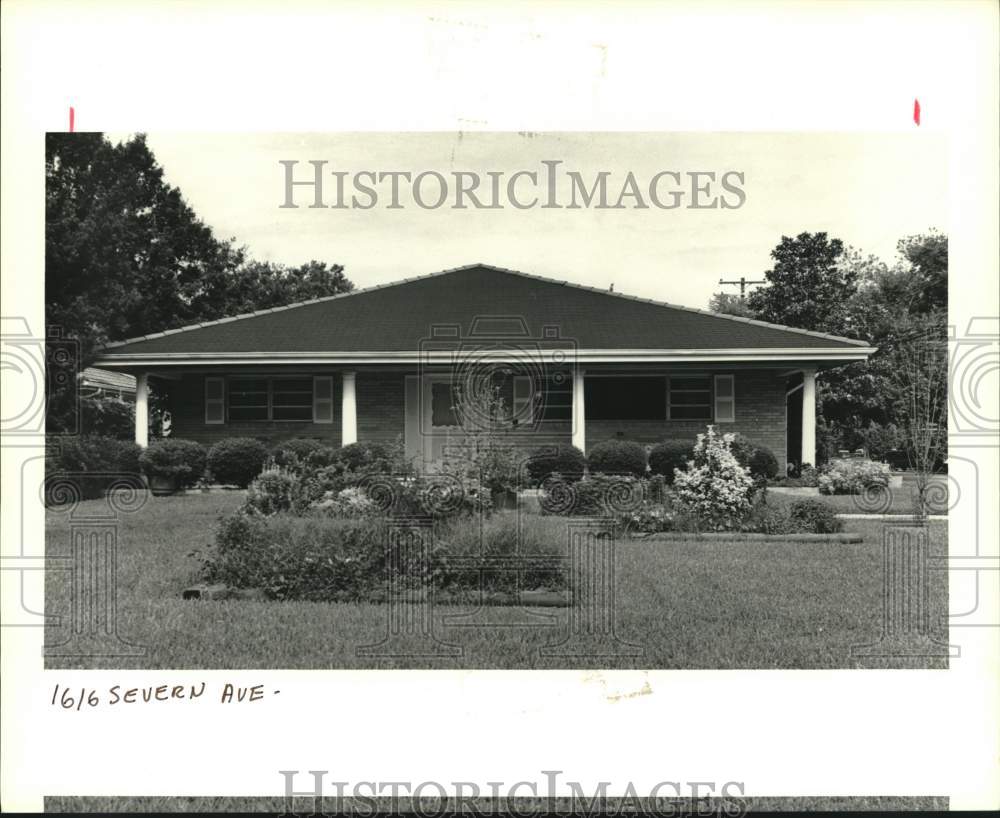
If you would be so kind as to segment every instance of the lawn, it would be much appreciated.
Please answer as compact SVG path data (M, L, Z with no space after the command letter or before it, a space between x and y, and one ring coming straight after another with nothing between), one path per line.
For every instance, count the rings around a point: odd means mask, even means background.
M617 548L615 626L619 639L638 648L617 649L610 637L590 640L585 656L542 655L541 648L560 642L567 634L568 608L435 607L434 635L453 646L445 656L357 656L357 647L382 641L387 628L387 605L249 601L183 601L180 591L198 581L198 562L189 553L212 543L214 522L241 504L241 492L150 499L140 510L122 515L118 530L117 610L119 635L145 648L142 656L48 656L48 667L219 668L567 668L572 667L733 668L945 667L946 659L857 660L850 647L877 642L881 631L882 521L847 520L847 529L864 535L862 544L774 542L624 541ZM71 592L69 572L49 572L46 587L46 610L64 619L46 635L50 644L67 638ZM71 522L65 513L49 511L46 546L51 557L67 554ZM943 572L932 572L931 619L937 623L946 611L947 579ZM931 522L932 550L941 554L947 549L947 528L943 522ZM107 508L103 500L84 502L76 511L77 516Z

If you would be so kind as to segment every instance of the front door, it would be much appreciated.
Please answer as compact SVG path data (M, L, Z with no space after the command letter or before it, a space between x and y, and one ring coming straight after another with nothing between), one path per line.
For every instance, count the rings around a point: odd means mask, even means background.
M430 375L424 377L423 390L422 422L423 454L426 467L432 470L441 464L449 446L454 446L460 442L463 434L455 404L455 397L451 377L447 375Z

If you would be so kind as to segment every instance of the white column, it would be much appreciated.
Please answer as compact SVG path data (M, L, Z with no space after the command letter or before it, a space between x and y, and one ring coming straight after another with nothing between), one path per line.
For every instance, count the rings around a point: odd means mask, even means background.
M140 373L136 377L135 431L135 442L143 448L147 447L149 439L148 388L148 373Z
M803 370L802 418L801 425L801 464L807 463L816 466L816 374L815 370Z
M352 371L343 371L342 376L342 430L341 445L345 446L357 442L356 380L356 373Z
M572 445L585 453L586 439L585 418L584 383L585 370L578 367L574 369L573 379L572 402Z

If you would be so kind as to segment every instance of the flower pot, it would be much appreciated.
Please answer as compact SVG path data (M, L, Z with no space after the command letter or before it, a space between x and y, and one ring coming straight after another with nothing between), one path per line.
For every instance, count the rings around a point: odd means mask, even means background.
M150 492L155 496L166 496L174 494L178 491L178 482L176 476L170 475L150 475L149 480Z

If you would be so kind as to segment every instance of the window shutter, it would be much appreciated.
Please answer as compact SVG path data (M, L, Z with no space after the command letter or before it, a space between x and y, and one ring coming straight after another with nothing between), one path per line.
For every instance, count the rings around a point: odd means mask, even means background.
M205 423L213 425L225 424L225 377L206 377L204 385L205 403Z
M734 375L716 375L714 379L715 389L714 408L715 406L714 417L716 423L735 422L735 406Z
M333 420L333 376L314 376L313 381L313 422L319 424L331 424Z
M515 376L513 378L512 417L517 424L530 424L534 422L534 397L533 380L531 376Z

